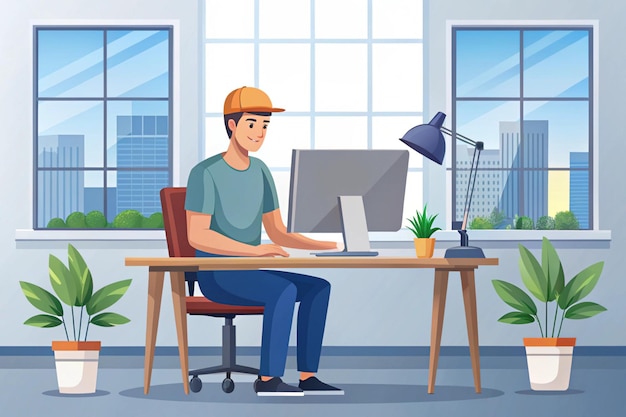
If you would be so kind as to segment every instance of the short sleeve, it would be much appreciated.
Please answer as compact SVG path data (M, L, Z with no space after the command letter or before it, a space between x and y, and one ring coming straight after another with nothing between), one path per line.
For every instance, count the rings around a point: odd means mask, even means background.
M279 208L278 197L276 189L273 178L270 171L264 163L261 163L261 168L263 175L264 192L263 195L263 213L267 213L275 210Z
M185 209L196 212L213 215L215 210L215 187L213 177L206 167L199 165L191 170L188 180L185 203Z

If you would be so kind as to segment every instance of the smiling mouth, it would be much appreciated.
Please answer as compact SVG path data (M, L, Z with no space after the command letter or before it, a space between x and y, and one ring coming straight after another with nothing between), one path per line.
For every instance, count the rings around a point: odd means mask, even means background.
M256 140L252 138L248 137L248 139L256 143L260 142L258 141L260 140Z

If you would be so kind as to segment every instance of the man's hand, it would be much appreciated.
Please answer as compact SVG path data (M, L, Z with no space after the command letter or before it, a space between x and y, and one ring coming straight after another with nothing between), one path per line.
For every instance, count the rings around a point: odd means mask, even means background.
M256 246L256 256L265 257L272 257L276 256L289 257L289 255L280 245L274 244L263 244Z

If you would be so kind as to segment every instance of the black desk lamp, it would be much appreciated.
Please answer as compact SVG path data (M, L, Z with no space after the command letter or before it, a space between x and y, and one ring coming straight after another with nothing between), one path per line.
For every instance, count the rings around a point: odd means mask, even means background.
M461 239L460 246L452 247L446 250L445 258L485 258L482 248L469 246L469 241L466 229L471 201L475 186L476 172L479 162L480 154L484 147L484 143L480 141L475 141L457 133L455 135L448 129L442 126L446 116L443 112L438 112L429 123L416 126L410 129L400 140L408 146L423 155L440 165L443 163L445 152L445 141L443 137L442 132L450 136L474 147L474 152L469 177L465 201L463 222L460 230L458 230Z

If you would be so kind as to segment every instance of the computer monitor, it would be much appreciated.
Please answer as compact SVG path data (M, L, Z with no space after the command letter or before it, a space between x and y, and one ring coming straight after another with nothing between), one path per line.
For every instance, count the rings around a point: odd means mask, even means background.
M407 150L299 150L292 150L291 181L289 198L288 231L302 233L343 233L344 250L339 252L319 252L317 256L373 256L379 253L370 249L370 245L368 232L383 231L398 231L402 226L402 220L409 154Z

